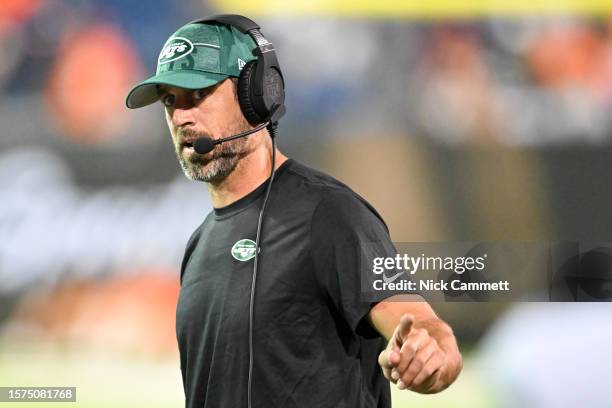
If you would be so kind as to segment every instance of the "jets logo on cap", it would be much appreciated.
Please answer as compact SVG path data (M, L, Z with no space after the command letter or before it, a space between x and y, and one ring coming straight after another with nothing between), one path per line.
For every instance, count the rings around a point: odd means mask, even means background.
M251 259L255 256L256 248L256 243L249 239L241 239L235 243L231 249L231 254L236 260L245 262Z
M158 60L158 64L167 63L181 58L189 54L193 51L194 47L193 43L189 39L181 37L172 37L166 44L162 50L159 56Z

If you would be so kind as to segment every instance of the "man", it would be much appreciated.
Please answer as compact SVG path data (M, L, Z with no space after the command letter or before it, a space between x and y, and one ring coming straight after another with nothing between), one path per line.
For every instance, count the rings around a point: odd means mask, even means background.
M249 319L254 253L249 251L257 232L258 216L272 166L272 143L267 129L216 146L204 155L193 149L196 138L220 139L255 128L246 118L237 98L236 80L243 65L255 59L253 52L257 45L252 37L229 25L210 22L186 24L171 36L159 57L157 75L136 86L127 97L127 107L137 108L161 100L179 162L187 178L206 182L213 208L189 240L181 270L181 287L177 310L177 334L187 407L390 407L389 380L401 388L423 393L437 393L452 384L463 365L452 329L439 319L425 301L400 302L389 299L372 305L361 298L359 265L363 244L373 244L377 255L392 256L396 253L383 220L368 203L342 183L325 174L306 167L276 151L275 174L264 219L252 323ZM177 50L182 43L199 45L199 53ZM249 348L249 328L253 334L252 355Z

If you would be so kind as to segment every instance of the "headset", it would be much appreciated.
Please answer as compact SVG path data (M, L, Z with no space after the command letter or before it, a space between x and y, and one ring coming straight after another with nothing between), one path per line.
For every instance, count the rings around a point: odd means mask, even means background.
M254 40L257 45L253 52L257 59L248 62L242 69L238 80L237 91L238 98L242 113L251 125L258 125L254 129L223 139L228 141L244 136L267 127L272 141L272 166L258 220L256 238L256 245L249 305L249 361L247 403L248 408L252 406L251 402L253 369L253 337L254 303L259 255L261 251L260 241L264 215L275 174L275 144L276 130L279 118L284 115L286 110L284 104L285 94L284 79L275 52L274 46L261 34L259 25L253 21L241 15L216 15L193 21L192 23L217 23L229 25L234 27L243 33L248 33ZM206 147L214 148L212 144Z
M281 116L286 112L284 104L285 94L284 80L273 44L261 34L259 25L245 16L225 14L223 15L216 15L193 21L191 24L219 23L229 25L252 37L257 45L253 52L257 59L249 62L242 68L238 81L237 91L240 107L247 121L252 125L265 123L276 124Z

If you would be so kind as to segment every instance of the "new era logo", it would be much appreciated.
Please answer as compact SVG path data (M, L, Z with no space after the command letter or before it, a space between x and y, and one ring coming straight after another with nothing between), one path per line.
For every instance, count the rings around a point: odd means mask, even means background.
M240 70L244 69L243 68L246 64L246 62L239 58L237 59L238 65L238 69Z

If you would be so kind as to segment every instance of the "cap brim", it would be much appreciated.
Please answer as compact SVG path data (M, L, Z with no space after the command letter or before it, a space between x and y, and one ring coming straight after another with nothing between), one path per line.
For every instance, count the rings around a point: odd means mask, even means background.
M136 85L129 93L126 99L126 107L133 109L143 107L152 104L159 100L158 88L157 85L165 85L188 89L197 89L209 87L227 78L229 75L199 71L168 71L150 78Z

